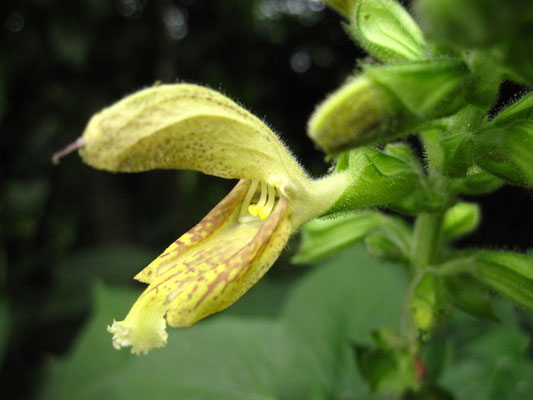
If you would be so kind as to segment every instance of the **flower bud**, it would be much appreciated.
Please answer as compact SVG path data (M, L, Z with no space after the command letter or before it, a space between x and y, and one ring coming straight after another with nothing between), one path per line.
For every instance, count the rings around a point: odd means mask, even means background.
M410 309L413 320L417 329L423 336L427 336L433 332L438 326L446 314L447 306L444 292L442 284L437 276L431 272L426 272L420 279L416 285L413 292L413 296L410 303Z
M349 29L359 44L373 57L380 61L387 63L424 59L426 44L421 30L406 10L396 0L359 0L351 21Z
M468 70L462 62L450 60L439 60L435 61L419 61L395 65L375 66L367 66L363 73L345 84L317 107L308 124L308 134L322 150L328 153L335 153L348 148L380 141L406 134L417 125L432 119L451 115L464 105L468 79Z
M375 84L363 74L350 81L335 92L315 110L308 124L308 134L319 147L327 153L332 153L363 143L372 141L379 133L381 125L385 120L383 103L384 103L383 95Z
M533 183L533 94L530 93L495 117L488 126L481 130L474 138L474 155L476 163L485 170L511 183L532 187Z
M478 226L480 222L480 209L478 205L474 203L460 202L449 209L445 214L442 228L443 232L443 236L449 239L455 239L465 235L475 230Z

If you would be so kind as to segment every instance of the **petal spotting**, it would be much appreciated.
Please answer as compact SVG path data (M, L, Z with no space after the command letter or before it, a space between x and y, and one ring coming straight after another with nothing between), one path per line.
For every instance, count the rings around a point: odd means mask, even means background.
M92 117L84 132L80 155L86 163L96 168L117 172L136 172L157 169L189 169L224 178L257 180L272 184L288 176L300 180L305 174L275 134L259 119L222 94L204 87L188 84L171 84L154 86L130 95ZM64 153L58 152L56 159Z
M113 335L113 343L116 348L131 346L133 353L145 353L152 349L165 346L167 338L165 316L169 325L175 327L187 327L208 316L229 307L263 276L278 257L293 230L287 199L281 195L277 197L271 213L263 221L260 217L243 216L243 208L248 208L247 199L251 182L243 179L201 222L166 249L158 258L135 277L139 280L150 284L134 305L124 321L114 322L108 329Z

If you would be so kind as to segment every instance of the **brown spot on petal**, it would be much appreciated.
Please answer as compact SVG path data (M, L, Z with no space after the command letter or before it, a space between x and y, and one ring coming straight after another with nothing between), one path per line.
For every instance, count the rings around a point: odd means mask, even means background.
M252 241L232 256L224 263L224 267L221 272L214 281L209 284L207 292L199 299L195 307L198 307L214 290L219 285L223 285L221 292L225 291L229 284L238 279L241 274L244 274L253 263L261 254L268 244L273 234L283 219L287 211L288 205L287 200L281 197L270 216L265 221L252 240Z
M175 266L177 257L182 258L186 252L212 235L228 223L236 209L240 206L250 184L248 180L240 180L230 193L216 206L193 228L183 235L170 246L156 259L134 278L143 282L149 283L153 280L153 276L160 276ZM157 272L154 274L147 272L153 270Z

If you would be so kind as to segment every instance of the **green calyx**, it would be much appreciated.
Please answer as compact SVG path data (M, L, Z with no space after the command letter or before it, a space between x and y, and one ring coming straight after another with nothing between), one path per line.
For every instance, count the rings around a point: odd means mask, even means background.
M358 43L372 56L382 62L391 63L425 59L426 51L426 44L422 32L416 23L406 10L395 0L360 0L351 19L350 31Z
M350 176L349 183L342 194L326 214L333 214L347 212L360 208L387 204L400 199L414 190L418 182L417 173L404 160L371 147L363 147L344 154L339 160L337 169Z
M503 111L477 133L474 138L474 155L476 163L485 170L511 183L528 187L533 187L533 94L529 94Z

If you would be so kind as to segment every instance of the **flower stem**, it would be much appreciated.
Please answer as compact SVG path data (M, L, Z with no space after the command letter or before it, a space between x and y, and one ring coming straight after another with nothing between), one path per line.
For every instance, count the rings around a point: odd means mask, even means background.
M439 212L427 213L420 213L417 217L415 222L413 243L411 248L410 263L414 269L421 269L430 265L434 260L439 248L441 237L441 230L444 213L444 211L437 211Z

